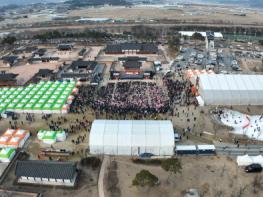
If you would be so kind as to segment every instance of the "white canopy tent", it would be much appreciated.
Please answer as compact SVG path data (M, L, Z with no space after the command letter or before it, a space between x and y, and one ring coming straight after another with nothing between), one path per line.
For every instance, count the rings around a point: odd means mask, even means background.
M155 155L173 155L174 151L174 133L173 126L171 121L164 121L142 120L95 120L92 124L89 141L90 151L91 154L97 154L120 155L138 155L145 152L154 154Z
M199 88L198 90L206 105L263 105L263 75L229 75L220 74L216 75L199 75Z
M252 164L253 162L250 156L246 155L242 155L244 156L237 156L237 162L238 166L246 166Z
M193 36L194 33L199 33L204 37L208 36L206 34L206 32L202 32L188 31L179 31L179 33L183 36L189 36L189 37ZM220 32L214 32L215 39L216 38L218 38L222 39L223 38L223 34Z
M244 156L238 156L237 158L237 162L238 166L245 166L249 165L253 163L260 164L262 167L263 165L263 157L262 155L254 156L242 155Z

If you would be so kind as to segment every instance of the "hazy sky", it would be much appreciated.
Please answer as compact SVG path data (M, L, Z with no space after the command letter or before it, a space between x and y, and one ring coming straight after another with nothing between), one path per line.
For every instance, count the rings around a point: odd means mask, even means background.
M0 5L16 4L28 4L32 3L47 2L60 2L64 0L0 0Z
M166 2L168 1L173 2L202 2L200 1L207 2L212 2L229 3L236 3L240 4L240 3L244 5L244 3L247 4L257 6L263 6L263 0L162 0ZM27 4L45 2L62 2L67 0L0 0L0 6L11 4ZM133 0L129 0L127 1L131 1ZM155 0L157 1L159 0Z

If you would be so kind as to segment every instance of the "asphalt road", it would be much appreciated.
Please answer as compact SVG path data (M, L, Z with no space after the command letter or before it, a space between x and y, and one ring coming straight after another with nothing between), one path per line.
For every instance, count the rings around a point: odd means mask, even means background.
M217 154L221 154L225 155L236 156L248 154L248 155L253 156L259 155L263 154L263 144L261 145L241 145L238 147L237 145L231 144L218 143L216 144L215 145Z

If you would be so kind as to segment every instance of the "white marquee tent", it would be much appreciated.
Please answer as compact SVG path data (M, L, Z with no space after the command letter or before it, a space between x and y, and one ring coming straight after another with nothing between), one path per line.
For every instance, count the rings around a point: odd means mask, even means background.
M263 157L262 155L254 156L244 155L242 156L238 156L237 158L237 162L238 166L246 166L254 163L261 164L263 167Z
M245 166L249 165L253 163L253 161L251 157L247 155L242 155L244 156L238 156L237 158L237 162L238 166Z
M199 75L199 93L206 105L263 105L263 75L229 75L219 74L217 75Z
M194 33L199 33L204 37L206 37L206 32L202 32L188 31L179 31L179 33L183 36L189 36L189 37L193 36ZM223 38L223 34L220 32L214 32L215 39L216 38L221 38L219 39Z
M157 155L173 155L174 147L174 133L173 126L171 121L163 121L141 120L95 120L92 124L89 141L90 151L91 154L97 154L120 155L138 155L145 152L150 153Z

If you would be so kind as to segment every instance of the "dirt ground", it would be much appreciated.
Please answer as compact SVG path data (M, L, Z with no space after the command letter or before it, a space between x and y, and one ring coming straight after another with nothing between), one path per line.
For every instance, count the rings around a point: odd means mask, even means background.
M11 67L7 72L11 73L18 74L17 78L18 84L22 85L26 83L29 80L41 69L47 69L56 70L60 64L59 62L57 63L45 63L31 64L27 64L19 66Z
M93 46L95 47L91 47L87 50L87 54L85 56L84 60L87 61L93 61L97 58L99 53L100 53L103 48L102 46Z
M53 121L57 121L58 117L62 117L59 115L53 114L51 119L47 121L41 119L41 115L39 115L35 114L35 121L33 122L29 122L25 120L25 114L20 114L19 121L18 119L17 124L18 128L25 129L29 130L32 134L32 137L28 140L27 145L25 148L30 154L31 159L37 159L38 152L39 152L41 148L50 148L50 145L47 145L39 141L36 136L37 136L37 132L42 129L49 129L48 126L49 122L53 120ZM53 144L52 146L55 148L60 149L65 149L73 151L77 153L75 156L70 158L70 160L79 160L80 157L84 156L81 151L88 148L89 135L88 134L89 128L85 128L87 129L78 130L76 133L72 133L67 136L66 141ZM68 114L63 117L66 117L68 121L67 123L63 124L63 128L68 128L68 127L70 123L74 123L77 119L81 120L83 116L78 114ZM10 119L2 119L0 122L0 135L5 132L6 129L10 127L9 123ZM86 138L83 142L78 144L72 143L72 140L76 140L78 136L84 136L84 134L86 134ZM89 121L90 121L94 120L94 116L90 113L87 113L85 117Z
M24 185L16 185L15 182L14 167L13 165L7 176L0 188L14 190L33 192L42 192L45 197L63 196L68 197L76 196L77 197L91 196L98 197L97 185L99 169L93 169L89 166L83 166L79 165L79 169L81 169L81 171L79 179L75 189L71 189L58 187L34 186ZM50 146L43 143L38 140L36 136L38 130L43 129L49 129L46 121L42 120L40 115L35 115L35 122L30 123L25 120L25 115L21 114L18 122L18 127L24 129L28 129L32 132L33 136L28 140L25 146L25 150L30 154L28 158L34 160L39 158L37 156L41 148L50 148ZM89 134L83 142L77 145L72 143L72 139L76 140L79 135L83 136L84 134L88 134L88 127L84 130L80 130L75 133L69 135L65 142L56 143L52 145L55 149L64 149L74 151L75 154L67 159L62 160L78 161L79 162L81 158L86 157L86 153L82 151L87 149ZM83 117L75 113L66 115L68 122L62 126L66 127L70 122L74 122L77 118L79 119ZM4 119L0 121L0 134L4 133L4 132L9 126L9 119ZM90 113L86 113L86 118L90 121L95 118ZM56 121L59 115L52 115L52 119L48 121ZM41 158L44 160L48 160L48 158ZM24 121L23 126L21 121Z
M121 18L129 20L137 20L144 19L148 20L153 19L172 19L193 21L213 23L213 21L222 22L222 23L249 24L262 23L262 13L256 11L250 10L246 10L248 16L242 16L234 15L240 11L237 9L229 9L229 7L221 6L216 6L210 7L199 5L191 5L182 8L168 7L163 8L159 7L133 7L129 8L125 7L112 7L90 8L84 8L80 10L73 10L67 14L71 17L79 16L84 17L90 17L109 18L116 19ZM115 14L118 13L118 15Z
M116 158L112 160L117 161L117 176L118 182L117 189L120 189L120 196L131 197L143 197L147 196L156 197L180 197L184 195L185 191L194 188L198 190L198 192L204 196L211 197L215 197L219 196L224 197L238 196L240 190L244 189L244 193L243 196L258 197L262 191L262 188L257 190L257 194L253 192L252 182L257 174L246 174L242 168L238 168L234 159L222 156L202 156L198 157L181 157L182 170L181 174L171 175L168 180L169 173L165 172L160 166L156 166L137 164L132 163L129 158ZM148 170L159 178L161 184L152 188L146 187L144 188L132 186L132 181L137 173L143 169ZM261 180L263 179L262 174L260 174Z
M67 188L52 186L29 185L23 184L25 185L17 185L15 181L14 166L16 165L13 165L8 175L3 183L0 187L4 189L6 189L31 192L38 192L42 193L45 197L53 197L57 196L72 197L72 196L79 197L83 197L87 196L96 197L98 196L97 185L99 170L99 168L95 169L96 170L93 169L89 166L83 166L79 165L78 167L81 171L78 178L78 181L75 188ZM0 195L1 197L1 192Z
M240 61L240 65L243 70L243 71L258 72L263 72L263 64L261 59L244 59L243 57Z
M178 7L174 6L167 7L149 6L135 6L131 7L115 6L107 6L103 7L87 8L71 10L66 13L64 13L66 17L72 18L73 17L80 17L103 18L119 19L136 20L143 20L174 19L183 21L194 22L201 22L213 24L213 23L224 24L245 24L256 25L263 24L262 18L263 14L261 10L245 9L240 8L232 6L233 7L222 5L199 5L190 5ZM52 17L49 12L41 13L34 12L36 13L31 13L30 17L26 18L21 17L21 18L10 20L0 22L0 26L8 24L29 24L48 21L52 21ZM246 16L240 16L241 13L246 13ZM242 10L243 12L239 11Z

